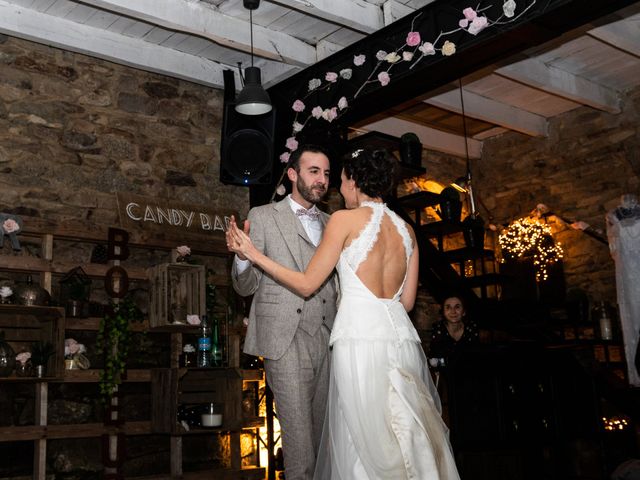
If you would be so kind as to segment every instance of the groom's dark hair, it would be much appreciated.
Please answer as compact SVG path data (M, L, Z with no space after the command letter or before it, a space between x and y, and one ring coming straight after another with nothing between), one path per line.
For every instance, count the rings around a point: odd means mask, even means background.
M303 144L296 149L290 156L285 170L286 171L290 168L292 168L299 173L300 165L300 159L303 153L308 152L315 153L319 153L325 155L328 159L329 157L327 150L320 146L313 144Z

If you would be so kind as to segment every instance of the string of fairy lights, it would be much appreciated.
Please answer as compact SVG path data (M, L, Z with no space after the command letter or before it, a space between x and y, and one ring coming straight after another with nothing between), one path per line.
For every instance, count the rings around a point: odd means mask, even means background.
M560 242L554 242L550 225L540 222L537 218L525 217L511 222L499 236L499 241L503 254L503 262L508 258L522 258L532 256L536 275L536 282L548 280L548 267L563 257L563 250Z

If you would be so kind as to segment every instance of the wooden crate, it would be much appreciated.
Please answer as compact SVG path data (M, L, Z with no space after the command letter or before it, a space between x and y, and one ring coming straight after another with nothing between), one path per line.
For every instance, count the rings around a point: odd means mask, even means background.
M0 331L5 332L5 339L12 347L17 354L23 351L30 351L32 343L40 341L48 341L53 344L55 351L54 355L49 359L46 377L61 378L64 374L64 319L64 309L52 307L14 305L0 305Z
M186 315L194 314L199 316L206 314L206 290L205 267L201 265L193 265L182 263L167 263L148 268L147 273L150 284L149 320L151 328L181 323L186 323Z
M151 419L152 429L155 433L185 434L186 430L177 422L177 414L179 405L190 405L216 403L222 405L223 425L216 430L229 431L242 429L243 416L241 407L243 382L241 371L234 368L214 368L204 369L166 368L152 370L151 377L152 383L151 387L152 407ZM212 431L210 428L203 429L194 428L191 432Z

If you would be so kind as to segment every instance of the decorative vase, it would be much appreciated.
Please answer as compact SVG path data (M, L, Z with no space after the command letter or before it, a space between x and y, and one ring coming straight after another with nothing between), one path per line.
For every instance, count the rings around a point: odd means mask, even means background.
M30 361L26 361L28 362L16 362L15 370L16 376L21 377L29 377L33 376L33 370L32 365Z
M50 300L50 293L39 285L33 283L31 275L28 275L26 283L17 285L14 292L14 296L18 304L27 306L44 305L48 305Z
M438 214L441 218L443 222L459 222L462 211L462 203L458 200L448 199L444 199L440 201L439 207Z
M407 142L401 142L400 149L400 156L402 163L406 164L411 166L420 167L422 163L422 144L418 141L409 141Z
M15 352L11 346L4 340L4 334L0 338L0 377L8 377L13 372L16 360L15 359Z
M469 226L464 228L463 233L464 238L466 246L470 248L478 249L480 250L484 248L484 241L485 233L484 226Z

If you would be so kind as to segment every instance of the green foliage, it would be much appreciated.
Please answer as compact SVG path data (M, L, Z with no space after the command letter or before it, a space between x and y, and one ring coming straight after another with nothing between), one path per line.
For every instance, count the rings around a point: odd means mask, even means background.
M44 342L40 341L38 342L34 342L31 346L31 360L34 365L41 365L46 366L48 359L56 352L52 343L48 341Z
M104 402L108 402L121 382L121 377L125 370L128 356L131 338L130 323L143 321L144 317L142 313L131 297L127 296L118 303L114 302L107 309L99 327L96 346L98 350L102 350L105 358L105 364L99 378L99 390Z

